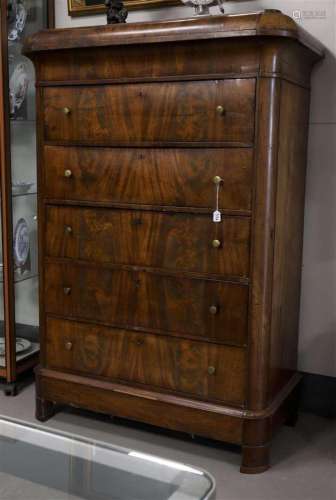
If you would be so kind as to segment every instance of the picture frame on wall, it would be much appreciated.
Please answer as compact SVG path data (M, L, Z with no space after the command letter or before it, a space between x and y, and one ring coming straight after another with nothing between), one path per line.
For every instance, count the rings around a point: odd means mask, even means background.
M74 16L100 14L106 13L105 0L68 0L68 10L70 16ZM179 5L181 0L125 0L125 5L128 10L140 9L149 8L155 8L167 6L172 5Z

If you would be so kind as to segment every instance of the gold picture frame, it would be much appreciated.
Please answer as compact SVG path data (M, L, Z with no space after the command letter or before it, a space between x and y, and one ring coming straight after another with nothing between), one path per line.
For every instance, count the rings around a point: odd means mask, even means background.
M70 16L75 16L97 14L102 14L106 12L105 1L103 0L68 0L68 10ZM183 4L178 0L125 0L125 5L128 10L163 7L166 6Z

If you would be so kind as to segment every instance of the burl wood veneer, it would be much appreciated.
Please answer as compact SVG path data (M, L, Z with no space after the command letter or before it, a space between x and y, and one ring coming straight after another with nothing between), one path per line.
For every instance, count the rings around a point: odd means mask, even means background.
M68 404L242 445L242 472L255 473L268 469L270 440L276 428L284 422L293 422L296 413L298 325L310 76L313 65L324 55L321 47L289 18L275 10L264 13L40 32L26 41L25 50L35 63L37 72L40 281L41 363L37 371L37 419L46 420L54 413L57 404ZM216 178L221 177L219 199L222 221L214 224Z

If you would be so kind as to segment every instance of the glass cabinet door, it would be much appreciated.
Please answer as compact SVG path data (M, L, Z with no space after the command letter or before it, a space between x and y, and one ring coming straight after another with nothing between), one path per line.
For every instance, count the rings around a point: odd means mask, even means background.
M3 261L2 227L2 223L1 210L2 202L0 208L0 261L0 378L6 379L7 372L6 369L6 338L5 325L4 302L4 284Z
M48 0L1 0L1 13L7 12L6 20L2 19L1 25L7 36L2 36L3 43L7 44L1 55L6 54L7 93L8 99L5 116L7 131L8 150L7 167L10 171L10 177L2 192L7 190L9 216L12 238L9 279L13 294L12 309L12 335L10 339L14 353L11 358L15 365L15 370L11 370L13 380L13 372L17 375L36 364L39 350L38 315L38 260L37 237L37 173L36 146L35 75L33 63L22 54L23 38L50 26L50 14L53 3ZM1 356L1 338L0 340L0 367L6 364L5 356ZM2 321L4 321L3 307L2 310Z
M10 9L8 19L8 50L9 82L11 160L12 178L12 213L13 235L13 259L15 292L15 314L16 358L19 363L31 356L38 351L38 288L37 265L37 216L36 161L36 138L35 85L34 68L32 62L22 54L22 41L24 37L46 27L47 17L46 1L41 0L8 1Z

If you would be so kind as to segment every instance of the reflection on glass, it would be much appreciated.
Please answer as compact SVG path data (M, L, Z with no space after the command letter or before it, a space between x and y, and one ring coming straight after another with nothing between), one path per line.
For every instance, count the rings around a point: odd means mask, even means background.
M8 24L9 84L11 147L13 227L13 255L14 265L15 299L16 337L17 360L21 361L39 351L38 336L38 290L37 267L37 207L36 184L36 139L35 106L35 77L33 63L21 53L23 38L47 26L47 2L43 0L9 0L8 5Z
M4 303L3 298L4 294L3 281L3 263L2 254L2 227L1 220L2 222L1 215L1 204L0 206L0 373L3 378L5 375L5 372L1 373L1 370L4 370L6 366L5 345L4 310Z
M4 491L7 498L24 498L69 500L92 499L109 500L113 499L136 500L209 500L214 498L215 485L213 479L204 471L189 465L136 451L58 433L49 432L39 427L31 427L12 421L0 420L0 499Z

